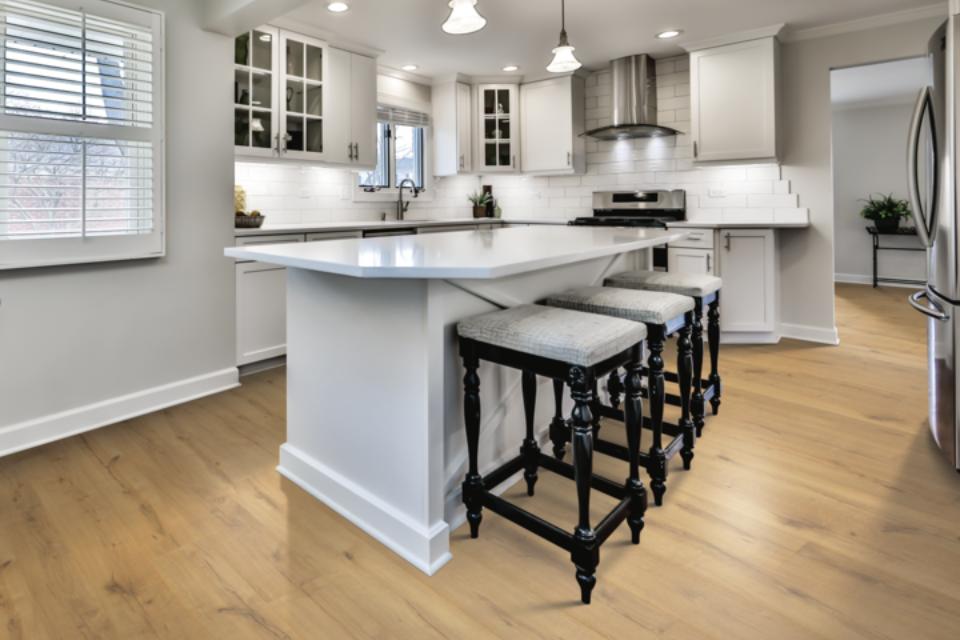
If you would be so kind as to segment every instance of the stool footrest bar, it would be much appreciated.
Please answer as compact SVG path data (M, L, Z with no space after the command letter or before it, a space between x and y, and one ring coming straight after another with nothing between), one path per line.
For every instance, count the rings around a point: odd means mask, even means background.
M573 551L574 541L573 535L527 511L491 493L485 492L482 497L483 506L529 531L568 551Z
M627 495L625 487L604 477L596 475L591 475L591 487L596 490L617 499L623 499ZM541 453L538 460L540 466L559 475L569 478L574 480L575 474L573 465L563 462L545 454Z

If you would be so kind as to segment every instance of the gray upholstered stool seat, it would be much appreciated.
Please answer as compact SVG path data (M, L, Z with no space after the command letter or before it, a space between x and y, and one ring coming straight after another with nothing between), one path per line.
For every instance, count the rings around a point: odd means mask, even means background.
M680 273L673 273L654 271L629 271L612 276L605 281L605 286L627 289L639 289L671 293L686 296L703 298L720 290L723 282L720 278L706 274Z
M574 365L590 367L631 348L645 339L647 332L645 325L624 319L537 305L522 305L473 317L459 322L458 332L460 337Z
M549 296L545 301L547 305L630 320L641 323L664 325L694 309L694 300L690 297L676 294L627 288L597 287L582 287Z

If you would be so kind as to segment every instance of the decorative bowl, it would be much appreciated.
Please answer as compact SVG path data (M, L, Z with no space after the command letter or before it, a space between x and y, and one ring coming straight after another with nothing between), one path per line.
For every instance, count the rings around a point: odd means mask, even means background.
M265 216L261 215L257 216L241 215L235 215L235 228L259 228L264 224Z

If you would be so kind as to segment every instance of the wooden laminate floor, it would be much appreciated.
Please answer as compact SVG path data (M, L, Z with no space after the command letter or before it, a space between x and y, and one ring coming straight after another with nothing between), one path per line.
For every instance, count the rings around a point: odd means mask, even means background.
M843 286L837 290L842 345L836 348L785 341L778 346L724 347L725 400L720 416L710 419L690 474L672 464L666 506L650 509L640 547L630 546L625 526L603 548L593 606L580 606L572 566L564 553L488 512L478 540L469 540L463 526L453 535L453 561L430 579L275 473L274 467L284 432L282 370L251 376L241 388L0 460L0 638L224 638L600 638L927 639L960 637L960 477L942 461L925 428L924 322L905 302L906 290ZM508 494L557 522L575 522L574 491L570 482L543 473L533 500L514 487ZM599 459L598 469L618 478L626 474L622 463ZM610 504L596 499L597 514Z

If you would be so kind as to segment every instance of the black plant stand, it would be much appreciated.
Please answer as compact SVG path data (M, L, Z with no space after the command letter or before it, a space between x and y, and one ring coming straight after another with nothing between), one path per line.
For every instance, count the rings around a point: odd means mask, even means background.
M872 245L873 288L877 288L880 283L924 285L926 283L922 280L878 277L878 252L883 251L895 251L918 252L926 251L925 247L906 247L881 245L880 240L881 236L894 237L902 237L917 236L917 230L912 227L903 227L891 232L883 232L878 230L876 226L871 225L865 228L872 238Z

